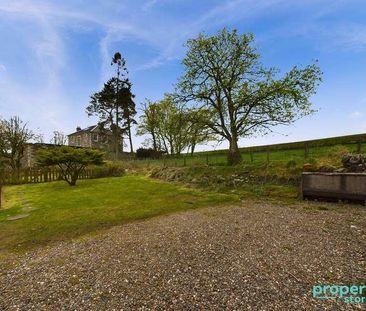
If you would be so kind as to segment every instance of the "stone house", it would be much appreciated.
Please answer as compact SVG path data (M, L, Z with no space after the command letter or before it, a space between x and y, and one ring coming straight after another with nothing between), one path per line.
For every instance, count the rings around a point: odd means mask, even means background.
M50 144L46 143L26 143L24 146L23 152L23 156L21 159L21 166L24 168L34 167L37 166L36 161L37 155L39 150L42 149L49 149L61 146L61 145Z
M73 147L80 148L93 148L102 149L106 151L106 158L109 159L114 160L114 149L113 136L111 130L104 130L97 125L93 125L95 126L90 126L84 129L77 127L75 132L68 135L68 145ZM24 145L23 156L21 162L22 167L34 167L36 164L36 158L37 154L40 149L49 148L53 148L59 145L43 143L28 143ZM122 151L119 155L121 161L122 160L127 158L131 158L131 154Z
M102 128L98 125L94 125L88 127L84 129L77 127L75 132L68 135L68 146L79 147L94 148L103 149L110 152L114 150L113 137L111 130L106 130Z
M43 143L26 143L24 146L23 152L23 156L21 160L21 166L24 167L31 167L35 166L36 158L37 154L40 149L49 148L53 148L58 145Z

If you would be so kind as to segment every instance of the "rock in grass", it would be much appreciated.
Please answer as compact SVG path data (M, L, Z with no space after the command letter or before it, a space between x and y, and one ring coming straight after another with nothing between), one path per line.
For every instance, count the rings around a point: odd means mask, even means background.
M27 207L24 207L20 210L23 212L28 212L36 210L37 208L29 206L25 206Z
M21 219L29 216L31 214L21 214L13 216L7 218L8 221L11 221Z

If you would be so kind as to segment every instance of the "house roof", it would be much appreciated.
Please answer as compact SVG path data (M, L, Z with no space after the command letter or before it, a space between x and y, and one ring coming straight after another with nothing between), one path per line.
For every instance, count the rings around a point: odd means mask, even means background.
M78 135L83 133L92 132L98 129L99 129L99 125L97 124L98 125L93 125L80 130L67 135L68 136L70 136L78 134ZM104 130L106 134L112 133L111 132L111 131L107 129Z
M91 132L95 130L97 127L98 129L98 125L92 125L94 126L90 126L86 128L80 130L67 135L68 136L74 135L77 134L81 134L85 132Z

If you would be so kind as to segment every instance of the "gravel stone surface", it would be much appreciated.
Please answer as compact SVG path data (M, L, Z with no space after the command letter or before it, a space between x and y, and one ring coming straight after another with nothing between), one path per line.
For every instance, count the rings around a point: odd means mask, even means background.
M194 210L114 227L108 230L67 242L50 245L3 261L0 265L0 310L214 310L365 310L366 304L351 305L339 300L314 300L311 296L312 286L318 284L366 284L366 208L353 206L337 207L331 210L318 209L318 203L308 203L286 206L267 203L244 202L239 206L216 207Z

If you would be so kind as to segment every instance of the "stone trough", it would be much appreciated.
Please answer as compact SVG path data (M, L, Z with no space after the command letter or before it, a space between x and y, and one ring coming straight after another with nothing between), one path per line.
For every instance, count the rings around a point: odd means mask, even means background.
M302 175L302 181L301 186L303 199L309 198L314 199L341 200L348 200L361 202L366 206L366 173L340 173L334 172L330 173L316 172L304 172Z

